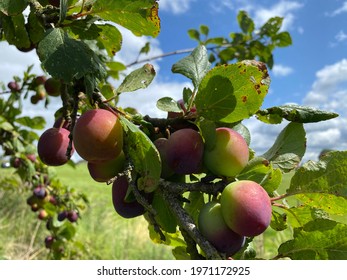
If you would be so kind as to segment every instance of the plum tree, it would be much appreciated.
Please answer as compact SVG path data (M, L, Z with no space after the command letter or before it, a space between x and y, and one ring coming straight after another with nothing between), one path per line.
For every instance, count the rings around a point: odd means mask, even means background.
M157 139L153 142L157 149L158 149L161 159L162 168L161 171L161 178L167 178L174 174L174 172L169 166L167 162L167 157L166 152L167 154L167 149L168 139L162 137Z
M175 173L180 174L188 174L197 173L201 172L203 159L204 147L204 143L202 138L200 134L196 130L189 128L186 128L175 131L168 139L166 155L168 165Z
M249 158L249 149L247 144L243 137L236 131L226 127L220 127L216 129L216 137L215 144L212 149L205 149L204 156L204 164L206 168L216 175L221 176L231 177L235 176L241 172L248 162Z
M221 209L221 204L216 201L210 201L203 206L200 210L198 220L198 227L200 231L212 245L214 245L219 252L225 253L228 258L238 252L245 244L245 237L240 235L236 233L228 227L224 220Z
M89 171L90 176L96 181L99 182L107 182L112 178L116 176L116 175L124 170L125 159L125 155L123 151L121 151L121 153L115 158L110 160L99 162L88 162L87 167Z
M66 153L68 149L69 143L69 136L70 132L63 128L49 128L41 135L38 141L37 146L38 154L42 162L47 165L54 166L59 166L65 164L69 159ZM72 146L71 154L73 154L74 150Z
M121 216L125 218L133 218L141 215L145 213L145 209L135 198L131 198L129 192L128 194L129 184L126 176L119 176L114 182L112 186L112 200L115 211Z
M89 162L99 162L113 159L119 155L123 147L123 131L122 126L118 117L110 111L103 109L91 109L82 114L75 124L73 131L73 138L74 146L78 154L84 159Z
M247 180L242 180L229 183L222 192L220 202L223 216L226 223L232 230L241 235L246 236L256 236L264 232L270 223L272 215L272 210L270 197L261 185L253 181Z

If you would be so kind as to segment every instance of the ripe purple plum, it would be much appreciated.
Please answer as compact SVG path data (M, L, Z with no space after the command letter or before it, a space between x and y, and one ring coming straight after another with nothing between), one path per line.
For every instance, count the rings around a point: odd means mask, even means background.
M38 185L38 187L37 185L33 191L33 196L34 194L37 198L42 199L46 197L47 196L47 192L44 186L40 185Z
M69 144L69 136L70 132L63 128L49 128L41 135L39 139L37 144L38 154L42 162L50 166L59 166L65 164L69 159L66 154ZM74 151L74 148L72 147L71 155Z
M45 245L46 248L49 249L51 248L54 242L54 237L52 236L47 236L44 241Z
M210 201L203 206L200 211L198 219L198 227L202 235L220 252L225 253L229 257L233 255L239 251L243 247L245 243L245 237L240 235L236 233L227 226L224 220L221 209L221 204L216 201Z
M78 214L75 210L71 210L67 212L67 219L72 223L76 222L78 219L79 218Z
M168 165L175 173L180 174L185 174L200 173L202 168L203 157L204 151L204 143L202 138L200 134L196 130L189 128L186 128L175 131L168 139L166 155Z
M236 131L226 127L221 127L216 129L216 140L215 144L213 148L209 150L205 148L204 157L204 164L206 168L214 174L218 176L234 177L240 173L244 168L247 164L249 159L249 151L248 146L244 138Z
M127 197L128 193L129 184L127 180L126 176L119 176L114 182L112 186L112 200L115 211L121 216L125 218L133 218L141 215L145 213L145 209L135 198L131 199Z
M9 82L7 86L8 86L8 87L11 91L12 92L20 92L20 88L21 89L19 84L15 81L10 81L12 82Z
M118 117L110 111L103 109L91 109L82 114L76 123L73 132L74 145L77 152L82 158L89 162L97 162L109 160L116 158L121 153L123 146L123 131L122 126Z
M123 151L115 158L107 161L92 163L94 162L88 162L87 166L89 171L90 176L96 181L99 182L107 182L114 177L119 173L123 171L125 166L125 155Z
M226 186L222 192L220 202L223 216L226 223L232 230L241 235L249 237L260 235L262 233L266 230L270 223L272 215L271 201L269 196L262 186L255 182L248 180L241 180L233 182Z
M174 171L168 166L166 153L168 140L167 138L158 138L153 142L156 147L158 150L160 155L162 167L161 174L161 178L165 178L164 179L168 178L174 174Z

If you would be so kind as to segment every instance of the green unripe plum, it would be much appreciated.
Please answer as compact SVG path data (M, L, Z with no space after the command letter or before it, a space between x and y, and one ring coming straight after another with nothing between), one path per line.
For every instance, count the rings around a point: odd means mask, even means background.
M245 243L245 237L240 235L236 233L227 226L222 215L221 204L215 201L211 201L204 205L201 209L198 219L198 227L202 235L220 252L225 253L229 257L233 255L239 251L243 247Z
M247 164L249 159L249 151L248 146L244 138L237 132L229 128L225 127L221 127L216 129L216 140L215 144L213 148L209 150L205 148L204 157L204 163L206 168L216 175L220 176L233 177L239 174L244 168Z
M123 131L122 126L118 117L110 111L103 109L93 109L85 112L81 116L77 121L74 127L73 134L73 139L76 151L83 159L89 162L97 162L110 160L116 158L121 153L123 146Z
M188 128L178 130L171 134L170 138L168 139L166 155L168 165L175 173L180 174L185 174L200 173L202 169L203 156L204 150L204 143L202 138L200 134L195 129Z
M100 182L107 182L111 179L115 177L116 175L124 170L125 159L125 155L123 151L115 158L107 161L92 163L94 162L88 162L88 165L87 165L90 175L95 181Z
M222 192L220 201L223 217L226 223L232 230L241 235L250 237L259 235L265 231L270 224L272 213L271 201L269 196L262 186L255 182L247 180L242 180L231 183L225 187Z
M69 136L70 132L63 128L49 128L39 138L37 146L38 154L42 162L50 166L59 166L65 164L69 159L66 154L69 144L69 140L70 142ZM70 154L73 154L74 150L73 148Z
M174 173L174 171L169 167L167 163L167 159L166 155L168 139L166 138L158 138L153 142L156 147L158 150L160 155L162 167L161 172L161 178L163 178L165 179L173 175Z

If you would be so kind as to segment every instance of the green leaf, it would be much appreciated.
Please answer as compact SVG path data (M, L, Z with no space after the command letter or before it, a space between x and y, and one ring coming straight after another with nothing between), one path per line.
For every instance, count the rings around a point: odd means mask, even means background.
M279 47L286 47L292 45L292 39L290 33L285 31L286 32L281 32L272 37L272 39L275 45Z
M328 152L319 162L309 161L299 168L291 180L289 189L287 189L287 194L293 195L294 194L317 193L324 193L347 198L347 151Z
M128 75L127 75L122 83L117 89L117 93L128 92L137 91L135 90L147 88L148 86L153 80L156 74L154 67L150 64L147 63L140 68L133 71Z
M7 119L1 116L0 117L0 129L11 132L12 130L13 132L14 128L12 124L6 120Z
M196 124L198 126L200 133L204 140L204 146L206 150L211 150L214 148L216 141L216 127L215 123L209 120L203 119L201 119L197 121Z
M164 236L165 236L165 240L163 240L161 239L159 234L155 231L153 225L149 224L149 235L152 241L157 244L164 244L169 246L176 247L186 246L186 244L181 235L179 231L172 233L163 232Z
M69 6L69 0L60 0L59 11L59 23L61 23L65 20Z
M302 227L309 222L313 221L317 219L329 219L329 216L324 210L315 208L308 205L301 205L296 207L286 208L283 209L286 214L287 219L288 223L291 227L297 228L298 227Z
M15 121L20 124L33 129L44 129L46 124L46 122L44 118L39 116L35 117L21 117L16 119Z
M241 29L244 33L252 33L254 30L255 26L253 20L248 16L247 12L243 11L240 11L237 17L238 23Z
M122 35L118 29L114 26L109 24L104 24L106 25L98 25L98 26L101 30L101 32L98 38L98 41L102 43L106 50L109 56L112 57L121 49L122 41Z
M163 97L158 100L156 106L157 104L157 108L163 111L168 112L182 112L182 108L180 106L177 101L170 97Z
M160 156L158 151L152 142L147 135L142 132L138 127L123 117L121 117L122 124L126 134L126 138L127 152L131 159L134 165L135 170L139 175L140 177L137 182L137 186L139 190L143 190L146 192L151 192L155 190L158 186L161 173L161 161Z
M209 32L209 27L205 25L200 25L199 29L200 29L201 34L206 35L204 36L208 36Z
M200 32L199 34L198 30L194 29L190 29L187 31L190 38L195 40L200 41Z
M277 231L282 231L286 229L288 227L287 222L287 215L283 213L280 213L274 210L272 210L272 218L270 224L271 228Z
M279 31L281 27L283 22L283 18L281 17L272 17L274 18L270 18L260 29L260 35L266 35L270 37L275 36L278 31Z
M269 123L280 123L283 118L289 121L300 123L311 123L323 121L338 117L338 114L317 109L312 107L296 105L292 104L290 105L286 105L273 107L263 110L259 110L257 113L257 117L262 121Z
M99 0L94 3L93 8L93 14L99 16L105 20L108 20L119 24L128 29L138 36L147 35L155 37L159 34L160 28L160 20L158 16L158 3L153 0Z
M233 123L250 117L258 111L267 93L270 81L267 69L264 63L247 60L233 64L218 66L208 72L201 82L199 90L196 96L196 107L199 114L209 120L227 123Z
M262 157L256 157L251 159L241 173L237 176L238 180L251 180L261 185L267 192L271 196L273 196L273 192L279 187L282 181L282 174L280 169L274 169L271 162L266 159Z
M91 80L91 84L96 84L95 79L101 80L105 77L106 73L104 66L96 54L83 42L70 38L66 32L59 28L55 28L48 31L45 36L39 44L37 51L43 66L48 73L55 78L64 80L66 83L70 82L74 79L79 79L88 75Z
M32 42L35 44L36 44L44 37L45 31L45 30L41 23L39 19L35 14L31 12L29 15L28 20L27 30L31 41Z
M342 260L346 259L347 253L347 225L328 220L318 219L304 225L302 228L294 228L294 239L286 242L281 245L278 250L278 257L288 257L297 260Z
M108 75L109 75L115 79L119 79L119 73L122 71L126 70L126 66L123 64L119 62L113 61L109 62L107 62L106 65L108 69L107 70Z
M271 162L274 168L280 168L284 172L288 172L296 168L300 162L305 153L306 149L306 134L303 125L298 123L289 123L281 132L278 136L275 142L271 148L265 153L262 156Z
M6 15L10 16L11 15L17 15L23 12L24 10L28 5L28 1L26 0L15 0L17 1L9 0L1 0L0 3L0 11Z
M176 220L167 204L160 195L156 192L154 194L153 200L151 204L153 208L157 211L157 216L155 216L156 222L158 222L162 229L167 232L170 233L175 233L176 231L177 224Z
M22 49L26 49L30 48L31 44L28 33L25 26L25 20L23 14L17 14L19 15L11 16L6 16L2 17L2 21L4 32L5 37L9 44L14 45L18 48Z
M194 221L196 225L198 222L198 218L200 211L200 210L205 203L203 193L199 192L189 192L188 198L189 202L186 202L184 206L184 208Z
M173 73L179 73L183 75L192 80L194 87L198 88L201 81L208 71L210 67L210 64L208 60L207 50L205 46L200 45L193 50L193 51L189 56L185 57L173 65L171 69Z

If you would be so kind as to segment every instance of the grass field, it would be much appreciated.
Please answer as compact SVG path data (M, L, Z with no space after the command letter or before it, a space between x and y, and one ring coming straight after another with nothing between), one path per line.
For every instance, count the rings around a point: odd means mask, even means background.
M78 164L75 169L68 166L56 167L58 178L64 183L86 194L90 202L90 207L83 212L83 217L79 222L76 239L84 244L89 250L83 258L108 260L125 259L135 260L146 259L174 259L170 247L153 243L150 239L148 234L147 223L142 216L134 219L125 219L121 217L114 211L111 198L111 186L93 181L90 177L85 164ZM46 259L48 250L42 246L44 239L48 232L45 227L45 223L35 218L37 214L32 212L25 202L28 194L15 191L5 191L0 190L0 259ZM276 232L270 228L264 234L255 238L255 245L258 257L267 259L276 256L278 246L290 237L291 231ZM0 178L11 174L12 169L0 169ZM290 177L284 177L282 189L287 187Z
M66 166L57 168L56 170L61 181L81 192L85 193L90 201L90 207L83 212L83 218L79 220L78 229L76 239L85 244L89 251L88 258L101 259L173 259L170 247L153 243L148 236L147 223L142 217L131 219L125 219L121 217L114 211L111 198L111 186L95 182L90 178L87 168L85 164L78 164L76 169ZM48 232L45 228L45 223L35 219L36 213L32 212L25 202L28 194L21 194L15 191L8 191L4 192L0 191L0 259L45 259L48 251L41 245ZM0 177L10 174L14 170L8 169L0 169Z

